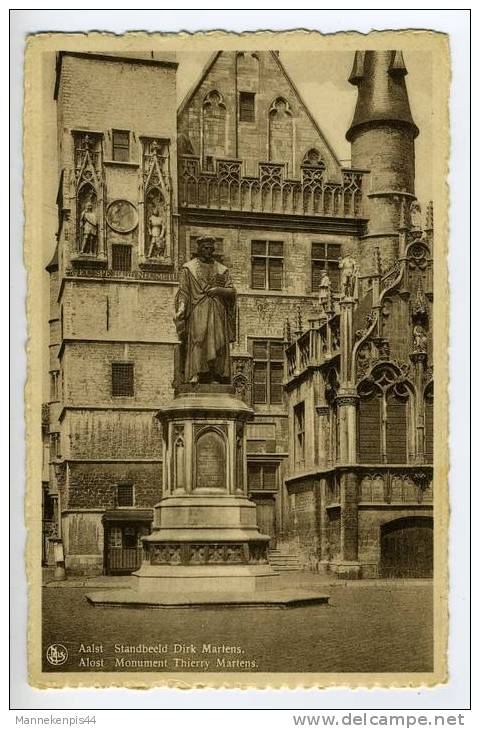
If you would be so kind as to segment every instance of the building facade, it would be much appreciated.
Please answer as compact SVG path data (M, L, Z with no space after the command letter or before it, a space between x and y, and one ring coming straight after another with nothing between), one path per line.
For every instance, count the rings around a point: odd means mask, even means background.
M64 52L57 59L57 85L59 180L57 249L48 268L51 280L50 393L45 439L50 468L45 493L45 513L56 515L67 571L128 572L139 566L142 536L150 529L153 505L161 498L162 442L155 413L172 395L175 336L172 315L179 269L195 252L199 236L214 236L218 256L229 267L238 295L237 333L232 349L235 390L255 411L255 421L247 426L248 482L261 530L272 537L272 546L298 554L302 563L354 577L430 573L432 561L433 378L431 340L433 215L429 207L426 225L421 224L414 188L414 140L418 131L411 116L405 81L406 69L400 52L357 52L349 81L358 87L357 107L347 137L352 145L352 168L343 168L285 70L277 52L216 52L176 113L176 60L168 57L130 57Z

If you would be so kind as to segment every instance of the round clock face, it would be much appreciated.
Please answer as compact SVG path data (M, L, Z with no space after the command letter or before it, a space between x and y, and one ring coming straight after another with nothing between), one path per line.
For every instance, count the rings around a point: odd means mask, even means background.
M133 230L138 225L138 215L135 206L127 200L116 200L108 205L106 216L109 227L119 233L127 233Z

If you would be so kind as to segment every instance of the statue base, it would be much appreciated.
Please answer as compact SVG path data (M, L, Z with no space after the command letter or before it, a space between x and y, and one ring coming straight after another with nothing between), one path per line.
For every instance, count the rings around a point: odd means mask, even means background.
M156 508L155 525L151 534L143 539L146 558L137 572L133 574L135 588L140 591L165 590L169 593L195 593L219 589L241 593L252 590L273 588L278 576L268 562L267 549L270 536L260 534L256 521L256 505L245 496L225 495L202 493L193 497L176 495L164 498Z
M269 564L267 550L270 537L258 531L255 505L247 496L245 423L253 418L253 410L233 396L230 385L181 385L175 398L157 414L163 428L164 452L164 496L156 506L152 533L143 538L144 559L139 570L132 575L132 589L90 595L88 600L95 605L169 606L263 604L298 604L299 592L278 591L279 576ZM326 596L308 592L303 599L326 601Z

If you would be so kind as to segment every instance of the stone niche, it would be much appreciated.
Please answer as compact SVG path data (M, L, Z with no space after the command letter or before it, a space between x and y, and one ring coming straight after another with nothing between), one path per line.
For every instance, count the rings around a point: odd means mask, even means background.
M221 491L225 491L227 484L227 479L226 460L227 454L225 434L218 428L214 426L205 426L200 428L200 432L195 436L195 466L194 481L193 485L195 489L217 489Z

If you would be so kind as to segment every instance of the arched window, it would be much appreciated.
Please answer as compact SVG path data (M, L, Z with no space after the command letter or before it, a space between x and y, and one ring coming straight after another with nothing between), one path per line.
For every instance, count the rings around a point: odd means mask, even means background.
M386 432L385 436L386 448L386 461L389 463L406 463L407 459L407 415L408 391L405 386L397 385L390 389L386 394L385 402L386 418Z
M374 386L362 394L359 402L358 425L358 452L359 460L364 463L380 463L383 461L382 448L382 402L383 398L381 390L378 387Z
M226 147L227 143L227 110L221 94L217 90L213 90L208 93L203 102L202 115L202 140L203 164L205 168L210 169L212 166L213 159L225 157L227 153Z
M288 101L282 97L278 97L272 104L269 111L269 161L280 163L286 163L286 176L293 174L293 119L291 110Z
M312 167L324 170L325 168L325 164L319 151L315 148L310 148L306 153L303 158L302 165L305 166Z
M237 65L237 84L239 89L242 90L256 91L258 86L259 76L259 57L257 53L253 52L238 52L236 57Z
M358 388L359 397L357 450L359 461L365 463L407 463L409 456L409 425L411 410L410 388L391 366L383 365L375 370L369 378L361 382Z
M434 424L433 419L433 383L429 383L425 392L424 414L425 420L424 452L425 456L425 460L429 463L433 463L434 448L433 443L434 436L433 429Z

